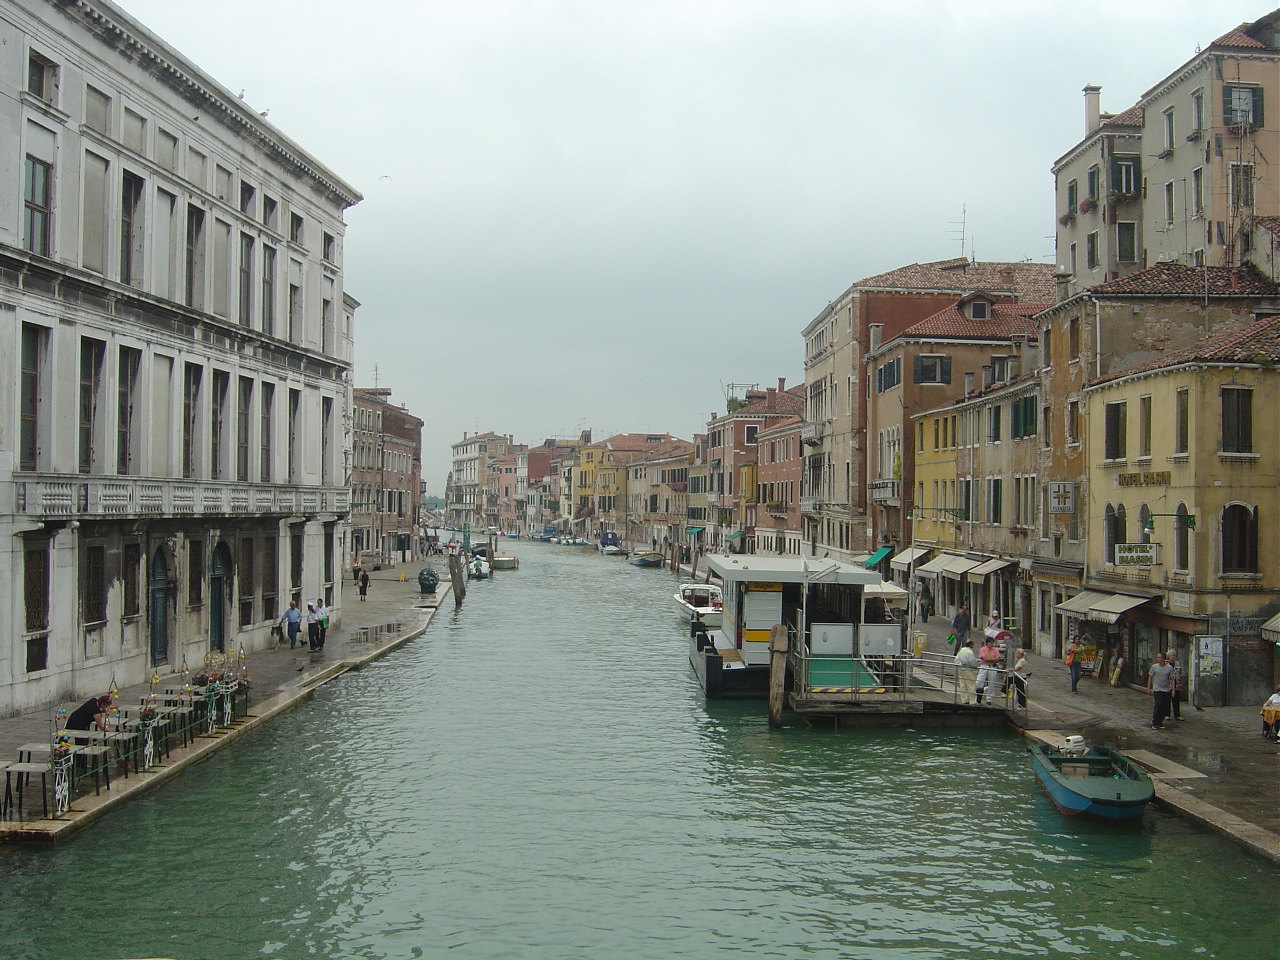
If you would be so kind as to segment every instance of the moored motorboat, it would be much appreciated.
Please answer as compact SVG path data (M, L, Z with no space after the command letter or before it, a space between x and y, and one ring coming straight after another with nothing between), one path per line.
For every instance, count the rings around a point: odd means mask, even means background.
M694 583L682 583L673 597L677 608L687 618L692 618L696 615L707 627L718 627L722 624L723 606L722 592L720 587L714 584Z
M513 570L518 569L519 565L518 558L513 555L495 554L492 558L491 565L494 570Z
M1033 769L1038 781L1057 809L1066 816L1080 816L1106 823L1119 823L1139 818L1154 795L1154 786L1148 775L1137 763L1115 749L1099 746L1087 747L1082 737L1073 736L1059 749L1036 745L1029 748Z
M664 556L661 552L651 551L640 552L632 553L629 558L630 563L638 566L647 567L660 567L664 560Z
M466 564L466 575L468 580L481 580L488 579L490 574L490 565L482 556L476 556Z

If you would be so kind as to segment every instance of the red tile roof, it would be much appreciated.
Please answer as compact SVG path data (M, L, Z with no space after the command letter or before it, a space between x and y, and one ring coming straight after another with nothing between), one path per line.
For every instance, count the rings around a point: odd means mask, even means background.
M1274 296L1280 293L1280 286L1265 277L1249 264L1237 268L1223 267L1200 267L1170 262L1165 262L1089 288L1091 293L1105 295L1208 296L1220 297L1243 296Z
M1256 217L1254 220L1255 225L1274 234L1280 235L1280 217L1270 216L1264 217Z
M622 452L635 452L651 450L660 444L677 439L673 435L667 434L628 433L615 435L588 445L582 449L602 448Z
M1052 301L1021 301L1016 304L1003 304L998 301L992 305L990 318L983 320L974 319L960 310L961 301L916 323L891 340L940 338L951 339L990 339L1007 340L1014 336L1028 336L1034 338L1037 333L1037 325L1031 318L1038 312L1052 305Z
M1111 127L1124 126L1142 128L1144 121L1144 111L1141 106L1135 105L1118 114L1103 118L1100 124L1104 127Z
M1204 339L1190 346L1169 352L1139 364L1111 372L1092 381L1091 384L1100 384L1143 373L1194 363L1257 364L1275 365L1280 362L1280 316L1271 316L1256 320L1222 334Z
M1053 276L1056 267L1052 264L1025 262L1004 263L974 261L961 257L948 260L912 264L860 280L853 286L907 290L942 290L960 293L981 290L1010 293L1053 300L1056 289Z
M1267 45L1251 36L1246 31L1254 24L1245 22L1214 41L1213 45L1257 49L1268 49Z

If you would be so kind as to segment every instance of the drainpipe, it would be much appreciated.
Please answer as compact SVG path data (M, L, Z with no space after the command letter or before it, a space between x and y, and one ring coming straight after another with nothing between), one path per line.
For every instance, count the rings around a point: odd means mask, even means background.
M1096 299L1094 300L1095 308L1095 378L1101 376L1100 324L1100 302Z

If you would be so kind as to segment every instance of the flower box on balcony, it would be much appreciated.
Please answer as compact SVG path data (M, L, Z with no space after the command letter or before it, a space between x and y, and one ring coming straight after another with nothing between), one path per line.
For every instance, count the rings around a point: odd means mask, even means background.
M1136 192L1115 190L1108 195L1108 202L1114 205L1120 205L1135 202L1138 198Z
M1074 211L1069 211L1058 217L1058 222L1063 226L1068 226L1076 220L1076 215Z
M1087 197L1079 203L1079 212L1082 214L1087 214L1091 212L1096 208L1097 204L1096 198L1091 197Z

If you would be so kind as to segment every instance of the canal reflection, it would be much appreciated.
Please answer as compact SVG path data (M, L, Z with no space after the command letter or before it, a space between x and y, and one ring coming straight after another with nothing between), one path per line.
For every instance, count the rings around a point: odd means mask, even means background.
M1021 739L1003 733L809 728L798 720L771 732L761 703L704 703L687 667L685 626L670 603L677 579L583 549L519 543L521 570L471 584L463 608L441 612L426 635L373 665L323 687L302 707L56 849L0 849L6 884L0 920L0 957L13 958L164 956L195 959L255 956L521 958L911 958L1116 956L1258 958L1275 955L1277 871L1222 840L1153 809L1132 829L1110 829L1062 820L1035 788Z

